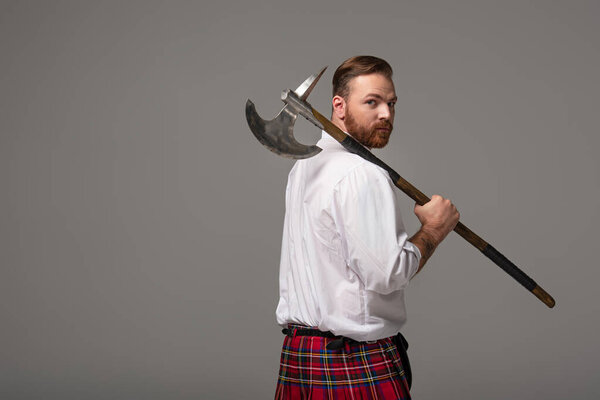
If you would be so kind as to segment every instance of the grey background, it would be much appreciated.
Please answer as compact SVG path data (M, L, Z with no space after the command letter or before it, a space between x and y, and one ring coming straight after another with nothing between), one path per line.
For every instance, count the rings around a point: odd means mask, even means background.
M597 256L600 195L599 137L600 5L594 1L386 1L285 2L273 1L159 2L1 1L0 10L0 399L261 399L273 397L282 338L274 318L285 179L293 162L266 151L248 131L242 107L250 96L265 119L274 116L282 106L278 95L327 64L331 67L309 99L315 107L328 115L332 71L348 56L374 54L392 63L399 100L394 135L388 147L376 153L424 192L448 196L458 205L463 221L519 265L558 300L552 311L453 233L407 290L409 318L406 328L414 374L413 398L516 399L598 399L599 317ZM308 144L320 135L305 121L298 121L297 135ZM409 232L419 228L408 197L401 205Z

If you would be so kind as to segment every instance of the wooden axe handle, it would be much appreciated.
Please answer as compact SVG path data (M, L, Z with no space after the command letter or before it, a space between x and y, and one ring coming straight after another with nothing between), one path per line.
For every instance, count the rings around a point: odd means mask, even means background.
M335 125L331 121L312 107L312 114L320 121L323 126L325 131L345 147L346 149L379 166L387 171L395 185L418 204L422 205L430 201L430 198L424 194L376 156L350 136L345 133ZM554 299L532 279L508 259L488 243L459 221L454 230L454 231L479 250L486 256L537 297L550 308L554 307L555 303Z

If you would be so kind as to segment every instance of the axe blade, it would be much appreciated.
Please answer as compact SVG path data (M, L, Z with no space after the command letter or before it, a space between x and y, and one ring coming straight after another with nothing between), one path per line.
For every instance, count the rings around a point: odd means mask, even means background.
M256 138L266 147L275 153L288 158L299 159L309 158L319 153L321 150L317 145L305 145L296 141L293 135L293 129L297 114L289 110L289 106L285 106L275 118L268 121L261 118L257 113L254 105L251 100L247 100L246 107L246 117L249 127Z
M258 114L252 101L247 100L245 111L248 124L252 132L259 141L261 143L271 151L282 156L295 159L302 159L311 157L319 153L321 150L317 145L305 145L296 141L293 134L293 129L298 113L290 107L286 105L274 119L268 121L261 118ZM312 75L303 82L295 91L296 95L303 100L307 98L326 69L328 67L324 67L317 73Z

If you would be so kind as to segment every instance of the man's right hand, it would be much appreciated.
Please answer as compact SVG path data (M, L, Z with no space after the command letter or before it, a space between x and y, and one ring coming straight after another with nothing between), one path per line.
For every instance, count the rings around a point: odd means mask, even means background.
M422 225L422 229L431 235L438 244L454 229L459 220L460 216L455 206L449 200L434 194L429 202L421 206L415 205L414 211Z
M437 247L443 240L455 227L459 220L460 216L456 208L450 201L438 195L434 195L429 202L421 206L415 205L414 211L422 225L421 229L409 240L418 247L421 253L421 258L418 271L420 271L426 262L431 256Z

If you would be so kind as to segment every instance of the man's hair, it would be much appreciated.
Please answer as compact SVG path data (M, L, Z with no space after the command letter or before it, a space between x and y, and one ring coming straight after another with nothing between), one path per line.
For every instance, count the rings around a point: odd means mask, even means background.
M354 78L358 76L376 73L382 74L391 80L393 71L389 63L382 59L372 56L361 55L349 58L340 65L335 72L332 80L333 92L333 96L338 95L347 100L349 92L349 82Z

